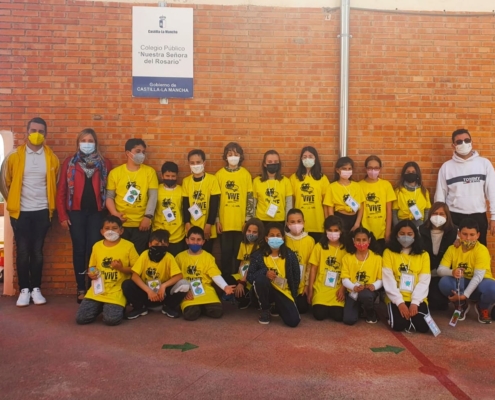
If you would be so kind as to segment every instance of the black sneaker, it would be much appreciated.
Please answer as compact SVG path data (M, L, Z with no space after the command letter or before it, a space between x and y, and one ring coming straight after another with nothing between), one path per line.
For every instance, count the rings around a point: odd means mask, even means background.
M378 322L378 317L377 319L376 311L373 309L366 311L366 322L370 324L374 324Z
M238 308L242 310L246 309L250 306L251 302L251 300L249 298L243 297L239 300L238 307Z
M269 324L271 320L270 311L268 310L262 310L258 320L260 324L264 324L265 325Z
M269 310L269 314L274 317L279 317L279 312L276 306L277 305L272 305Z
M458 320L459 321L464 321L470 309L470 305L468 300L467 300L462 303L461 304L457 309L461 312L459 317Z
M148 310L146 307L139 309L134 309L128 313L127 312L126 319L130 320L135 319L141 316L144 316L148 314Z
M162 308L162 313L170 318L179 318L180 315L179 312L170 308L165 305Z
M495 320L495 307L494 305L491 311L491 318L494 322Z

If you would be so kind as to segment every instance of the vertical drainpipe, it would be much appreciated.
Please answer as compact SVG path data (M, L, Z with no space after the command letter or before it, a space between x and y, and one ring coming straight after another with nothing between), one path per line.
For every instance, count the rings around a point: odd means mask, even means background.
M341 40L341 76L340 99L340 132L339 149L340 157L343 157L347 155L348 124L348 95L349 73L349 41L350 37L349 32L350 0L341 0L341 32L339 36Z

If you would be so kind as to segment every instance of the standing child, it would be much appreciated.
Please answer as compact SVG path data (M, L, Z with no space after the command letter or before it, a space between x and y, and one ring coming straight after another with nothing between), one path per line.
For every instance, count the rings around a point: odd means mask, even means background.
M345 325L354 325L358 320L360 308L364 308L365 314L366 322L372 324L377 323L377 317L374 305L375 301L378 296L378 291L382 286L382 258L374 252L376 244L373 234L365 228L361 227L351 233L346 247L348 253L342 258L342 280L343 284L348 290L344 308L344 313L343 320Z
M222 305L212 285L212 281L228 295L234 294L234 287L228 285L222 277L221 273L216 264L213 255L201 249L205 242L205 238L203 230L199 227L193 226L188 231L186 235L186 242L189 249L181 253L176 257L176 261L183 274L184 278L188 280L190 284L190 289L181 305L184 319L191 321L197 320L203 313L212 318L220 318L223 314Z
M308 297L307 299L309 280L309 259L312 253L315 243L314 239L305 232L304 233L305 225L304 215L300 209L292 209L288 211L287 220L287 227L289 231L286 235L286 244L296 255L299 263L300 273L300 282L298 290L298 295L295 300L300 314L305 314L309 308Z
M161 170L163 182L159 187L158 192L158 199L153 226L153 230L167 230L170 234L167 252L174 257L185 249L185 230L182 213L182 190L181 186L177 184L177 177L179 170L177 164L173 162L167 161L162 166Z
M343 315L345 295L345 288L342 284L341 280L342 266L342 259L347 254L343 243L345 242L343 223L339 217L333 216L328 216L324 222L325 234L315 246L309 261L311 270L309 279L308 298L308 302L313 305L312 310L315 319L322 320L329 318L339 322L343 321Z
M123 231L121 218L110 215L104 218L101 233L105 239L96 243L93 247L90 259L88 276L93 281L77 312L75 321L79 324L88 324L95 321L99 314L103 312L103 322L108 325L117 325L121 323L126 305L126 299L122 290L122 283L129 278L132 272L131 268L139 257L132 243L121 238Z
M254 210L253 205L253 197L252 178L250 173L246 169L241 166L244 159L244 153L242 147L238 144L233 142L226 145L224 149L223 160L228 164L216 173L216 177L218 181L221 193L220 196L220 202L219 215L217 219L217 233L220 234L221 254L221 266L222 274L232 274L237 268L236 256L238 255L240 245L243 239L242 229L247 220L253 217Z
M335 170L334 182L330 184L325 196L323 203L325 206L325 216L335 215L341 218L344 228L346 232L354 230L360 226L364 210L364 196L360 185L352 181L351 177L353 173L354 163L352 159L348 157L340 157L336 163Z

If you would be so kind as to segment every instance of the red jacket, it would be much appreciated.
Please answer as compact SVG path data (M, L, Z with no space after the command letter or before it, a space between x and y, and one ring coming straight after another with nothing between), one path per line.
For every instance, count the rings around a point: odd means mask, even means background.
M68 199L69 195L68 191L67 176L68 165L73 156L66 158L60 170L60 175L57 187L56 204L59 219L60 223L69 219L67 210L69 210ZM72 210L80 210L81 204L81 199L83 192L85 180L85 173L78 163L76 163L75 167L74 190L72 202ZM102 201L100 191L100 171L96 170L92 177L92 182L98 208L100 212L102 209ZM104 158L105 163L107 170L107 174L109 174L111 169L111 163L108 159Z

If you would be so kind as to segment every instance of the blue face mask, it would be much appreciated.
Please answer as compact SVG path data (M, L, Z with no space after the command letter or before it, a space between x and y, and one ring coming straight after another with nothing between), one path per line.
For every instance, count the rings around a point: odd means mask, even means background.
M200 251L202 247L202 245L198 244L188 244L188 246L191 251L191 252L196 253Z
M268 238L268 244L270 247L271 248L275 250L280 248L283 243L284 245L284 241L283 238L277 237L272 237Z

